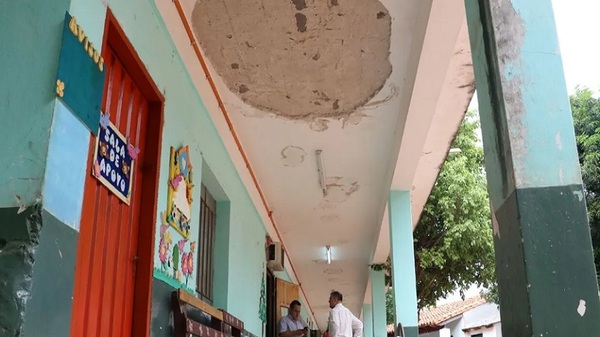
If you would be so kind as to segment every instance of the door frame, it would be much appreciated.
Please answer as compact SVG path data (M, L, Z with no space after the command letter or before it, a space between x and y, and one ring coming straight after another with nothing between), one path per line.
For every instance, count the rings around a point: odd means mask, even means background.
M136 268L134 286L133 312L132 321L132 336L150 336L154 256L154 246L158 200L160 164L164 115L164 97L156 85L110 8L107 8L102 48L103 54L109 45L140 90L148 102L148 113L146 137L157 137L147 142L144 152L144 161L141 168L144 174L140 204L141 209L138 230L138 236ZM143 224L149 224L149 228L144 228Z
M265 337L278 337L279 326L278 326L276 310L278 310L277 299L277 295L276 278L273 272L266 267L266 301L267 313L266 330Z

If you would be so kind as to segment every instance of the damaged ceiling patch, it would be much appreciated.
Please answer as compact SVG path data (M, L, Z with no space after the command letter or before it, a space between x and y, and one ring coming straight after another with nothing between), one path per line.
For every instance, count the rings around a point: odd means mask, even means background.
M324 198L324 200L328 202L339 203L346 201L352 194L359 190L360 186L357 181L350 179L342 177L328 177L326 180L326 188Z
M222 0L197 0L192 15L193 30L208 58L231 91L251 106L286 118L314 120L320 117L344 117L368 103L383 87L392 70L389 60L391 27L391 18L386 8L377 0L318 1L288 0L266 2L255 0L233 3Z
M320 220L323 222L338 222L340 221L340 217L336 214L328 214L320 217Z
M289 167L294 167L300 165L305 160L306 152L302 148L295 146L286 146L281 152L281 160L283 165Z

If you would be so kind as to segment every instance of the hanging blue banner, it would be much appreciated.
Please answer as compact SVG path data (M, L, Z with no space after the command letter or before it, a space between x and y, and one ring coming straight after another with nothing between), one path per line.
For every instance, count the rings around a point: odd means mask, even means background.
M131 147L127 142L127 140L107 118L99 129L93 163L93 175L98 179L118 197L128 205L130 202L130 196L133 178L133 159L130 153Z
M69 107L70 111L82 121L93 134L97 136L105 76L105 69L104 60L92 42L90 42L83 29L67 11L65 18L60 55L55 87L56 95Z

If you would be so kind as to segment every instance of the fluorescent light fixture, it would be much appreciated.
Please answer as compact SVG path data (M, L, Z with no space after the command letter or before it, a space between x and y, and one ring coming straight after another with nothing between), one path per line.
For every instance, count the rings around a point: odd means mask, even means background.
M324 196L326 194L326 190L327 188L325 178L325 173L323 165L322 154L322 150L316 150L317 162L317 167L319 175L319 179L321 188Z
M326 247L327 261L328 264L331 264L331 248L328 244Z
M449 150L449 154L457 153L461 153L463 151L459 148L452 148Z

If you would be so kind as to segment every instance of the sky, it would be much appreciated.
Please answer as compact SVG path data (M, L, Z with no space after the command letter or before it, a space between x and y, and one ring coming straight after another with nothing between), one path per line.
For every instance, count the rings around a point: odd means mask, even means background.
M571 95L578 85L587 87L596 93L600 92L600 39L600 1L596 0L552 0L557 28L566 81L568 90Z

